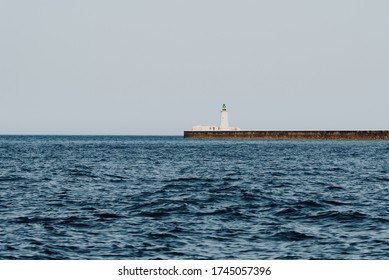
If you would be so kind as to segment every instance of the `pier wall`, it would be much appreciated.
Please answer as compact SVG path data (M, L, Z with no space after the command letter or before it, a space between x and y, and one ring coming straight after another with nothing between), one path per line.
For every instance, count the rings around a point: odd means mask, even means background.
M321 131L184 131L184 138L220 139L256 139L279 140L389 140L389 130L350 130L328 131Z

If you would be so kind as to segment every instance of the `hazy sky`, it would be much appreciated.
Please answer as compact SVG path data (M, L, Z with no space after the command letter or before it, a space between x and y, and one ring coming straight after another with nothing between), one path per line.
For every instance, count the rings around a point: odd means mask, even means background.
M230 112L230 124L245 129L389 129L389 1L328 0L324 1L300 0L196 0L192 1L154 0L65 0L0 0L0 134L165 134L180 135L194 124L219 124L219 109L226 102Z

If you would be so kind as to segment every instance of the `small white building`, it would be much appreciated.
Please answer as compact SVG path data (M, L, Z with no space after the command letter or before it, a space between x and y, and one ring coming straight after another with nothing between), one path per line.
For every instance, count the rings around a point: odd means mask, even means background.
M220 112L221 113L220 118L220 126L218 127L214 125L197 125L192 127L192 131L239 131L242 129L235 127L229 127L228 115L228 111L225 104L224 103Z
M192 127L192 131L217 131L218 129L219 128L213 125L197 125Z

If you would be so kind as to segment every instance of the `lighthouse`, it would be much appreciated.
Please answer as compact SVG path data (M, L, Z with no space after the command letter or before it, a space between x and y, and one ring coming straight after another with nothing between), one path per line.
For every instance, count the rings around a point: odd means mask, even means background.
M192 131L239 131L242 129L235 127L231 127L229 126L228 115L228 111L226 105L227 104L223 104L220 113L220 123L219 127L218 127L214 125L196 125L192 127Z
M228 112L227 107L226 109L226 104L223 104L220 113L220 123L219 130L229 130Z

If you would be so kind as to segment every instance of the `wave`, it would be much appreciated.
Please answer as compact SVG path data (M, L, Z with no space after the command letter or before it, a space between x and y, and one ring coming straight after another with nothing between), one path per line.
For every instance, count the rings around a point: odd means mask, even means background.
M282 231L275 233L272 237L280 240L281 241L299 241L311 239L317 238L315 236L292 230L285 230L287 231Z

